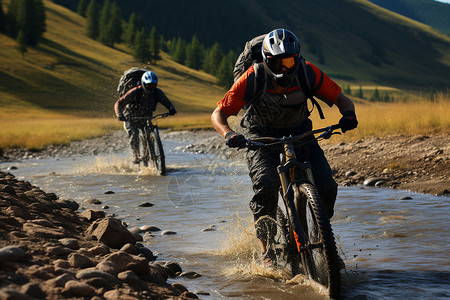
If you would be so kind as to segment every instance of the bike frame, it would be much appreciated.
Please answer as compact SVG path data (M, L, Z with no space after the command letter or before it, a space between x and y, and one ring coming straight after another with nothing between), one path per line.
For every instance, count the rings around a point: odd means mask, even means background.
M328 138L333 134L333 130L340 128L338 124L316 130L312 130L300 135L280 138L258 138L248 141L248 145L253 145L261 147L268 147L279 144L282 145L282 159L277 169L280 178L282 190L282 197L286 208L290 210L288 214L290 223L292 226L295 242L297 246L298 254L311 248L320 247L320 245L311 245L308 247L304 247L305 239L303 236L301 228L297 228L297 226L300 222L298 214L293 212L297 211L295 204L292 200L295 198L291 196L294 191L292 187L292 183L301 181L300 180L308 182L315 186L315 184L311 168L311 165L309 161L299 162L296 157L294 145L294 141L299 141L315 134L323 133L315 139ZM300 173L304 176L299 177Z

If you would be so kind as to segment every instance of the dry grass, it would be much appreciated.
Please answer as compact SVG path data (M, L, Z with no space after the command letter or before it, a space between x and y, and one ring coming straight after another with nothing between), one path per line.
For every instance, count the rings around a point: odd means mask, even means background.
M367 102L355 105L359 124L357 129L346 133L339 139L351 139L355 140L371 136L385 136L399 134L407 135L408 136L426 134L450 134L450 119L449 115L450 107L450 98L448 93L436 93L432 99L425 99L418 96L412 96L407 100L394 103L373 103ZM334 106L332 109L323 109L327 120L320 120L315 112L312 113L314 123L317 128L339 122L340 114Z

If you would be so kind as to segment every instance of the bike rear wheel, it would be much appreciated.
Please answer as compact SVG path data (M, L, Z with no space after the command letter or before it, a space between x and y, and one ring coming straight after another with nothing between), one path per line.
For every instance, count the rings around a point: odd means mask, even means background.
M149 139L151 158L155 167L160 175L165 175L166 173L165 157L163 148L157 127L150 133L150 137Z
M334 298L338 296L340 292L340 269L337 251L334 237L330 223L325 211L324 207L314 186L308 183L302 184L294 184L295 205L299 217L303 238L303 245L301 246L300 261L303 266L303 271L308 278L317 282L326 288L330 297Z

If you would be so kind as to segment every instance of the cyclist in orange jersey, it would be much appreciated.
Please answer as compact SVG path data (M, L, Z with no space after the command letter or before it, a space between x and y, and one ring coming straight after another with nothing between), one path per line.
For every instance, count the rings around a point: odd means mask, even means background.
M267 136L278 137L301 134L312 129L312 125L307 104L307 93L302 88L300 72L305 72L313 95L330 106L336 105L343 116L339 122L343 132L356 128L358 124L353 101L343 94L341 88L322 71L312 63L306 62L303 67L299 65L301 61L299 40L293 33L285 29L276 29L267 34L264 39L262 45L263 62L255 64L248 69L234 84L218 104L211 117L213 126L225 139L228 146L234 148L244 148L246 144L245 136L250 138ZM256 150L247 150L246 157L249 170L249 174L253 184L254 195L249 204L256 221L262 217L269 216L275 220L280 183L277 170L280 160L279 153L265 148ZM297 154L298 159L309 160L312 166L313 176L321 198L325 205L329 219L333 216L337 192L337 184L332 176L332 172L324 153L314 138L307 145L308 150ZM257 236L260 240L265 264L270 265L275 253L266 252L266 233L263 228L271 228L261 222L256 222L256 229ZM247 110L241 121L241 134L230 129L227 118L236 114L243 108Z

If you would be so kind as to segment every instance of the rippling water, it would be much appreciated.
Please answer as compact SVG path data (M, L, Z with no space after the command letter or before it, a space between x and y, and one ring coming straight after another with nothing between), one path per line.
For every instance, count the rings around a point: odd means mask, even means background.
M110 207L105 211L121 218L131 227L154 224L164 230L173 230L178 234L169 236L145 236L145 241L158 255L158 260L171 260L180 262L185 270L198 272L203 276L193 280L177 278L171 280L182 283L194 292L206 292L210 295L199 295L203 299L233 298L238 299L327 299L319 291L299 277L291 279L287 274L267 271L259 265L258 249L248 204L252 191L245 165L241 162L229 161L215 155L195 154L172 150L187 144L163 136L163 143L167 153L168 176L156 176L152 170L139 168L130 164L130 153L61 159L35 160L0 164L0 168L4 170L13 165L18 167L13 174L63 198L70 198L80 202L94 198L102 201L102 205L83 204L84 208L100 209L104 204ZM346 264L346 270L343 276L343 299L450 299L449 224L449 198L378 188L345 187L339 190L335 216L332 223L340 253ZM145 202L153 203L153 207L138 207ZM399 200L407 195L411 200ZM112 190L115 194L104 194Z

